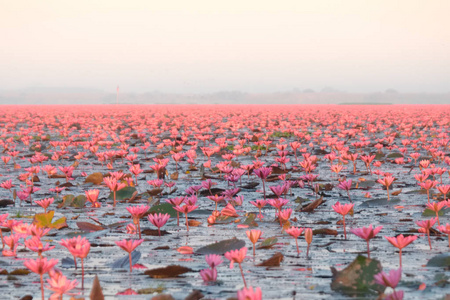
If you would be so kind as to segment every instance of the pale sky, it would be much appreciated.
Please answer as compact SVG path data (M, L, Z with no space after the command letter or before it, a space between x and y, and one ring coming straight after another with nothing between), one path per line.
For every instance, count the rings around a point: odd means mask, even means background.
M34 87L91 87L114 92L118 83L124 92L143 92L148 91L200 93L228 90L239 90L249 92L268 92L311 88L317 90L327 86L350 92L371 92L394 88L402 92L450 92L450 0L429 0L425 1L403 0L341 0L250 1L186 0L181 1L85 0L0 0L0 90Z

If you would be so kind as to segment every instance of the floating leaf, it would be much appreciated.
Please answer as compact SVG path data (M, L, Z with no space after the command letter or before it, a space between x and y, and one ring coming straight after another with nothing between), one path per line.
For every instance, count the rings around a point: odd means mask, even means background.
M369 200L365 201L358 206L361 207L367 207L382 206L389 205L387 206L392 206L400 203L400 200L398 199L390 199L388 202L387 198L380 198L382 199L377 199Z
M393 159L398 158L403 158L404 156L400 153L394 152L396 153L391 153L387 155L387 158L395 158Z
M63 196L62 201L57 207L58 208L69 207L73 200L75 196L71 194L66 194L68 195Z
M427 210L426 208L422 214L423 217L434 217L436 216L436 212L427 208ZM438 213L439 216L444 216L450 209L448 208L442 208Z
M250 227L257 227L258 225L256 221L256 214L254 213L249 213L247 217L242 223L242 224L247 225Z
M157 293L159 294L163 292L164 290L164 286L159 286L155 288L148 288L140 289L136 292L139 294L152 294ZM153 300L154 296L152 299Z
M86 231L91 231L89 232L102 230L105 229L101 226L94 224L86 222L78 222L76 223L79 229Z
M259 264L256 266L273 267L278 267L283 260L284 258L283 254L279 252L276 252L273 256Z
M246 184L240 187L243 189L255 189L259 184L259 182L251 182Z
M82 208L84 207L87 200L86 196L84 195L78 195L77 197L73 198L73 199L70 205L71 207Z
M13 205L16 203L12 200L7 199L3 199L1 200L0 201L0 207L6 207L8 205Z
M402 191L402 189L399 190L395 191L394 191L390 194L393 196L398 196Z
M444 253L446 254L440 254L433 257L428 261L427 266L428 267L437 267L446 268L450 267L450 254L448 253Z
M84 237L90 241L91 241L109 232L109 229L104 229L106 230L101 230L92 232L88 232L84 231L80 232L71 232L66 234L62 237L60 238L71 238L79 236Z
M337 271L335 268L331 267L333 278L331 285L331 289L353 297L361 297L370 294L378 294L384 291L385 287L374 282L374 275L382 271L382 267L379 261L359 255L359 256L342 271Z
M99 172L94 172L96 173L91 174L86 178L84 182L87 183L93 183L95 185L100 185L103 181L103 174Z
M195 220L188 220L188 223L189 227L197 227L201 225L202 223L202 222Z
M266 238L265 240L258 244L256 248L259 249L268 249L274 246L277 242L278 241L276 237L268 237L270 238Z
M170 177L171 180L178 180L179 174L178 172L175 172L171 174Z
M338 233L337 230L325 228L320 228L322 229L317 229L313 230L313 235L332 235L337 236Z
M172 217L176 217L177 215L177 211L174 209L173 208L171 204L167 203L163 203L161 204L152 206L149 211L149 213L160 213L164 214L167 213Z
M10 272L9 275L17 276L21 276L30 274L31 272L30 270L23 268L19 269L16 269Z
M158 230L150 229L145 229L141 231L141 235L142 234L149 236L159 236ZM160 230L161 236L163 236L169 234L171 233L164 230Z
M68 227L66 221L66 217L63 217L53 222L52 221L54 215L54 211L50 211L46 213L39 213L34 216L33 223L34 224L39 227L44 227L58 229Z
M209 190L201 190L199 194L201 195L199 196L208 196L212 194L213 195L221 195L225 190L221 188L212 188ZM211 189L211 193L210 191Z
M114 269L130 269L129 256L130 255L127 255L115 261L111 264L111 267ZM136 250L131 253L132 263L133 266L139 260L141 256L141 252L140 252Z
M179 253L184 254L192 254L193 252L193 248L188 246L181 246L183 247L179 247L177 250Z
M134 193L137 191L135 187L126 187L116 192L116 200L126 200L132 198ZM114 199L114 194L111 192L108 198L109 199Z
M357 183L358 188L366 190L371 188L376 185L376 181L372 180L364 180L366 181L361 181L356 183L355 186L355 188Z
M153 278L173 278L177 277L182 274L189 272L192 272L193 270L189 268L177 265L170 265L168 266L163 268L159 268L145 271L144 274L145 274Z
M95 275L92 288L90 295L90 299L93 300L104 300L104 297L100 283L97 275Z
M225 240L208 245L201 248L194 252L197 254L205 255L210 254L215 254L222 255L231 250L235 250L240 249L245 246L245 241L234 238L232 239Z
M301 207L300 211L303 212L311 212L325 201L323 201L323 196L318 199L315 200L307 205L303 207Z

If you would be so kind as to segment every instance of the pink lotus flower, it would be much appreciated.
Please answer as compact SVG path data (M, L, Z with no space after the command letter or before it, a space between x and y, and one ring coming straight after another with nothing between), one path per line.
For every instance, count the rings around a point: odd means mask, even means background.
M417 236L409 236L405 237L401 234L396 237L390 237L384 236L393 246L398 248L399 250L399 259L400 269L402 266L402 249L410 244L417 239Z
M120 247L120 248L127 252L128 252L129 256L130 274L132 271L132 258L131 254L134 250L137 247L144 241L143 239L135 240L128 240L124 239L124 240L114 242Z
M257 287L258 288L253 289L253 287L249 287L249 288L246 287L241 290L237 292L237 296L238 300L262 300L262 293L261 288Z
M370 227L365 227L353 229L351 229L351 232L361 238L366 240L367 244L367 248L368 258L370 258L370 252L369 243L370 239L374 238L380 231L383 227L384 226L379 226L375 228L372 227L372 225L368 226Z
M241 265L245 258L248 248L244 247L238 250L231 250L225 253L224 255L229 261L230 259L230 269L232 269L234 263L238 263L240 268L241 274L244 284L244 286L247 286L246 283L244 276L243 270Z
M41 289L42 300L46 299L45 298L44 296L43 279L43 275L53 269L56 264L58 263L58 259L53 259L47 260L47 258L38 258L35 260L30 259L24 262L24 265L33 272L39 274L40 277Z
M384 273L386 272L381 272L375 275L374 276L375 282L378 284L395 289L397 286L401 278L402 272L402 268L400 267L399 269L395 270L390 270L389 274Z
M345 216L346 215L353 209L354 205L355 204L347 204L341 205L339 201L334 205L332 206L333 210L339 214L341 214L343 217L344 236L345 239L347 239L346 235Z
M43 208L44 208L44 213L47 213L47 208L54 202L54 198L45 198L45 199L33 201L37 204Z
M144 216L143 215L151 208L147 205L142 205L140 206L134 206L126 207L126 210L131 214L132 218L134 224L137 225L137 230L139 235L139 239L141 239L140 219Z
M394 177L390 176L385 176L383 179L379 179L376 181L386 187L387 191L388 202L390 199L389 188L391 184L392 184L395 179Z
M288 229L285 230L285 232L292 236L295 239L296 247L298 255L300 254L300 251L298 245L298 238L302 233L304 230L304 228L293 227L293 226Z
M217 270L215 269L204 269L200 271L200 275L202 278L204 282L213 282L217 280Z
M54 292L50 298L50 300L62 299L63 295L78 295L75 293L67 293L71 290L75 288L78 284L79 283L75 280L71 281L66 279L68 278L67 277L58 272L54 272L50 271L49 273L50 277L47 281L49 285L45 286L49 289Z
M432 249L430 235L430 229L433 227L437 220L437 218L430 218L432 219L421 221L416 221L415 223L420 227L422 227L418 230L421 232L425 232L427 234L428 238L429 246L430 246L430 250Z
M152 224L158 228L158 233L161 237L160 228L164 226L170 218L170 215L166 213L167 214L163 214L159 213L160 214L149 214L147 218Z

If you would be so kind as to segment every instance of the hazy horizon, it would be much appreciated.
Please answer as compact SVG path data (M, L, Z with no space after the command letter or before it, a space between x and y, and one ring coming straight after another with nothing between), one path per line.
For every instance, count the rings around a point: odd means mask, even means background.
M0 16L0 32L3 42L0 51L0 91L30 88L91 88L113 93L118 84L122 93L140 93L158 91L165 93L211 93L219 91L240 91L250 93L268 93L298 89L311 89L319 91L326 87L351 93L371 93L394 89L404 93L450 93L450 21L447 16L450 6L450 1L441 0L431 1L281 1L229 1L225 3L212 1L83 1L72 2L49 0L43 2L18 0L3 1Z

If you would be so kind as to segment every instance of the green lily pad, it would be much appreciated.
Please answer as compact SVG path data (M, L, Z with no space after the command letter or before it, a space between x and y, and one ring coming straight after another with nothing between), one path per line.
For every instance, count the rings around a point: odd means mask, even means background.
M257 249L268 249L272 247L277 243L278 239L275 237L270 237L268 238L267 238L256 246Z
M160 213L164 214L168 213L171 217L176 217L177 215L177 211L173 208L171 204L167 203L163 203L161 204L152 206L149 211L149 213Z
M400 200L397 198L391 198L388 202L388 199L386 198L379 198L381 199L377 199L369 200L365 201L358 206L363 208L366 207L383 206L387 205L389 206L396 205L400 203Z
M123 200L130 199L135 192L137 191L135 187L126 187L116 192L116 200ZM109 199L111 200L114 199L114 194L111 192L108 198Z
M382 267L380 262L374 259L370 259L360 255L342 271L338 271L332 267L331 270L333 274L333 279L331 285L331 289L353 297L366 297L371 294L376 295L384 291L385 287L374 282L374 275L382 271Z
M435 217L436 215L435 211L431 210L427 208L422 214L423 217ZM450 209L448 208L442 208L438 213L439 216L444 216Z
M365 180L367 181L362 181L358 183L358 188L361 189L369 189L376 185L377 183L376 181L372 180ZM353 185L352 183L352 188L354 188L356 187L356 183L354 183Z
M257 227L258 225L255 220L256 218L256 214L252 213L250 213L247 217L242 223L243 224L248 225L250 227Z
M73 199L71 204L70 205L71 207L82 208L83 208L85 204L87 199L85 195L79 195Z
M433 257L428 261L427 266L428 267L437 267L446 268L450 267L450 254L448 253L444 253L446 254L440 254Z
M391 158L395 159L396 158L400 158L405 157L400 153L394 152L396 153L391 153L387 155L387 158Z
M245 246L245 241L234 238L232 239L224 240L222 241L207 245L195 251L196 254L206 255L211 254L215 254L222 255L231 250L235 250L240 249Z

